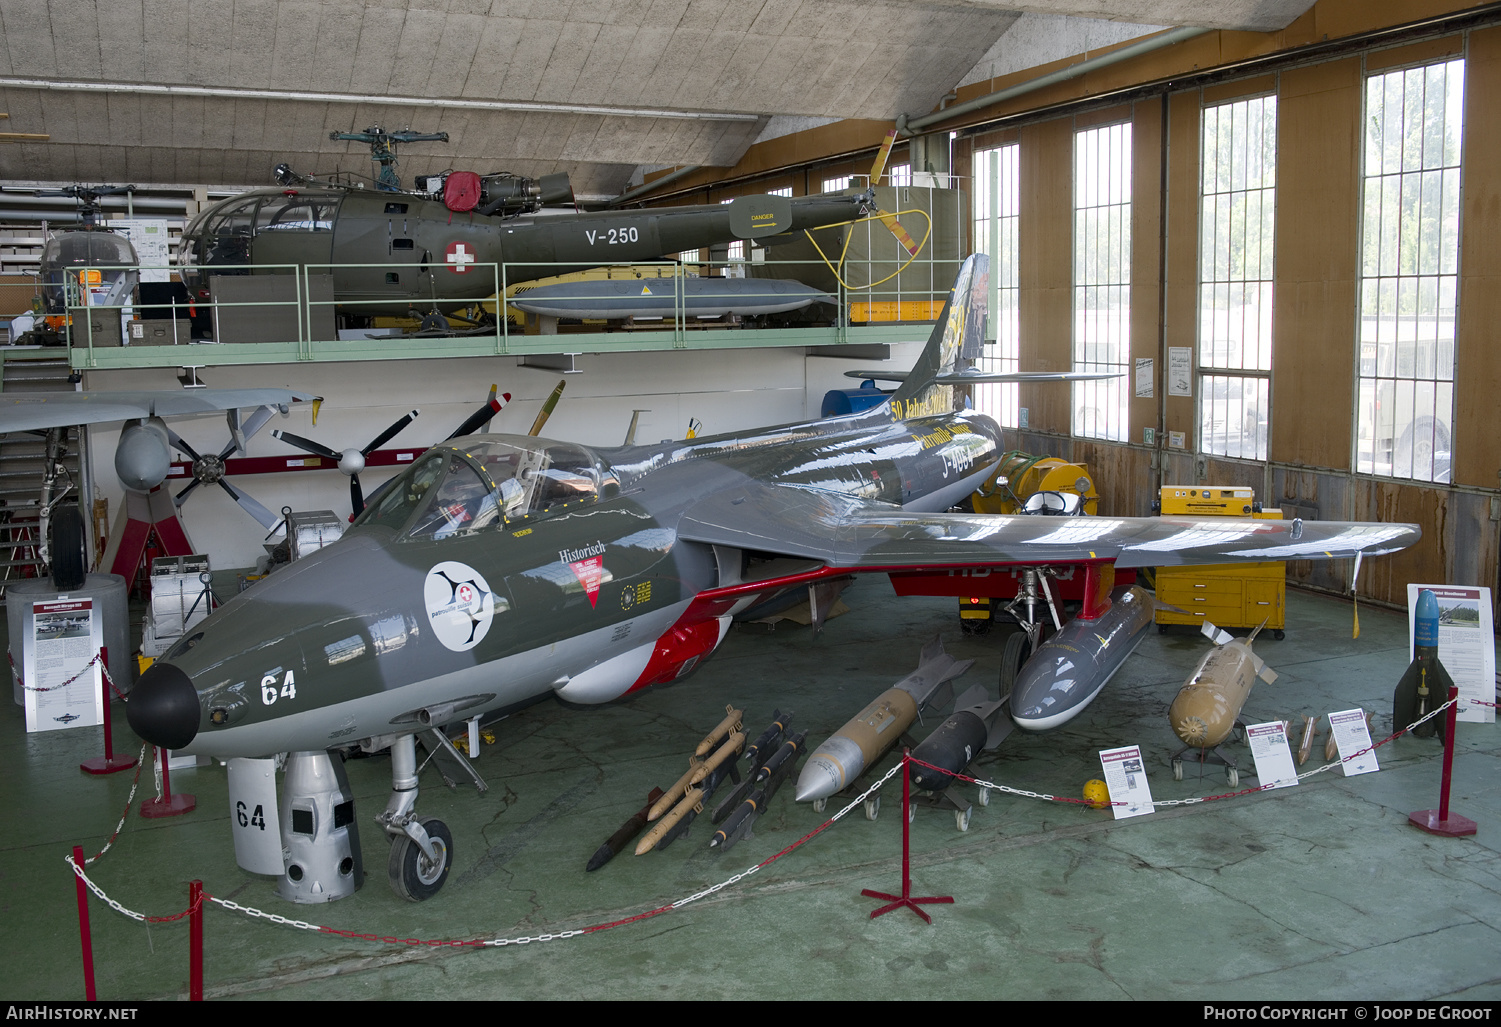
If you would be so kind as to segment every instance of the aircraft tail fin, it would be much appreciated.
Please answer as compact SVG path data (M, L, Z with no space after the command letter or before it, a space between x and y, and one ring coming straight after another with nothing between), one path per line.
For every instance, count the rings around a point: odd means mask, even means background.
M961 358L972 360L981 357L987 322L990 267L988 255L974 254L963 261L950 295L927 343L912 370L890 399L891 413L900 418L942 414L958 409L954 385L938 384L938 376L955 372Z

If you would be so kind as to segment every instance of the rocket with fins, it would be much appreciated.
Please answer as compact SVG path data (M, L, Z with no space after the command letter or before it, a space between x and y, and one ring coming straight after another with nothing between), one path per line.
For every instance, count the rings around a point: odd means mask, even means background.
M1439 659L1438 652L1439 606L1432 591L1424 588L1419 594L1415 612L1415 634L1413 659L1395 689L1393 703L1393 730L1402 730L1446 701L1453 681ZM1437 733L1442 737L1445 718L1435 717L1411 731L1417 737L1428 737Z

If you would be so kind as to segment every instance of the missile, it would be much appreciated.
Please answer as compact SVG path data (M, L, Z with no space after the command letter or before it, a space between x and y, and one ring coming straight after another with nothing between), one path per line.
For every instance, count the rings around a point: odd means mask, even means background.
M1243 642L1205 621L1201 632L1219 644L1203 656L1169 707L1169 720L1173 731L1186 746L1201 749L1217 748L1229 736L1257 678L1271 684L1278 676L1250 649L1259 627Z
M735 709L731 706L726 706L726 717L697 745L694 755L698 758L702 758L716 748L722 740L728 736L732 731L738 731L742 728L743 716L743 711Z
M755 783L753 779L765 760L776 752L791 716L790 712L784 716L779 709L773 712L773 721L754 742L747 746L743 756L749 766L746 777L714 811L712 821L717 825L743 801Z
M955 711L911 752L913 759L941 768L937 770L927 766L912 766L910 779L913 786L928 791L939 791L951 784L955 774L962 773L981 751L993 749L1012 732L1014 724L1007 712L1008 697L992 702L984 686L978 685L969 690L955 702Z
M722 763L708 772L703 781L695 786L699 793L699 799L676 823L662 833L654 847L657 852L669 846L672 842L686 833L691 825L720 785L727 778L733 778L737 783L741 780L734 761L730 760Z
M1311 753L1319 716L1309 717L1304 715L1304 725L1303 732L1297 755L1297 762L1300 766L1305 764Z
M531 437L539 435L557 404L560 397L566 386L566 379L562 379L544 403L528 433Z
M887 690L815 750L805 765L797 782L796 801L801 802L827 798L858 778L865 768L874 764L900 737L916 718L920 710L933 703L946 704L952 692L950 681L967 670L974 661L956 661L944 651L940 639L936 637L923 648L918 669Z
M1440 610L1432 590L1422 589L1419 594L1415 612L1414 657L1396 687L1393 699L1393 728L1401 731L1447 700L1453 681L1438 656ZM1442 738L1444 727L1443 718L1436 717L1411 731L1417 737L1428 737L1437 733Z
M690 786L690 782L700 766L702 762L696 758L690 758L688 770L661 796L648 812L648 822L657 820L677 804Z
M748 833L751 825L765 807L766 800L765 787L757 789L739 804L709 842L710 848L729 848Z
M621 851L638 834L645 828L650 807L664 794L660 788L653 788L646 801L646 805L622 825L595 853L589 861L585 871L591 872L601 867Z
M726 765L732 766L736 757L745 745L745 733L738 731L728 737L714 753L698 765L688 782L690 786L699 785L713 772Z
M691 788L671 810L656 821L652 828L636 847L635 854L639 856L654 849L667 833L677 826L682 819L691 812L696 812L701 802L703 794L700 788Z
M1143 638L1154 619L1154 601L1142 588L1132 585L1112 590L1110 607L1095 620L1072 619L1037 649L1019 672L1011 697L1011 716L1018 726L1029 731L1045 731L1059 726L1076 716L1093 700Z
M722 828L710 841L710 848L728 849L739 840L748 836L754 824L785 781L791 776L801 753L806 732L801 732L784 743L758 771L754 782L758 787L729 813Z

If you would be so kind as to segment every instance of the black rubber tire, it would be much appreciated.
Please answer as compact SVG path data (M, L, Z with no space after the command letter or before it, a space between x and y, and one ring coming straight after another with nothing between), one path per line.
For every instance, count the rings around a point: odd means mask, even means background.
M409 836L403 835L396 839L392 846L388 867L390 883L398 896L414 902L424 901L436 895L445 883L452 865L453 844L451 832L443 822L434 818L421 818L420 822L438 852L439 862L437 866L428 865L419 846Z
M1000 695L1005 696L1012 691L1021 668L1030 655L1030 644L1025 631L1017 631L1008 636L1003 652L999 677Z
M54 588L61 592L69 592L84 587L87 571L87 553L83 517L78 505L68 504L56 507L51 514L51 542L50 547L51 577Z

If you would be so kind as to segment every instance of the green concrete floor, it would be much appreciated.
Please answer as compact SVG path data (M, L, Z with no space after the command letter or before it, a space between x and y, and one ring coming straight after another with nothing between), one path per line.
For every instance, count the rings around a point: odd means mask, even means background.
M762 871L688 907L606 931L514 947L476 949L385 944L306 931L207 906L207 997L270 999L592 998L1501 999L1501 798L1497 725L1460 727L1452 807L1480 823L1475 838L1442 840L1407 826L1406 813L1438 805L1440 742L1403 739L1379 749L1382 772L1345 780L1335 771L1291 788L1114 821L1107 812L1000 794L959 834L952 814L919 809L912 833L914 893L955 896L927 925L905 910L873 921L862 887L892 892L900 886L899 778L874 823L857 812ZM515 938L574 930L651 910L726 880L802 837L824 819L783 789L751 838L724 854L707 849L707 821L664 852L620 857L596 874L582 870L593 850L639 807L647 790L676 780L692 747L733 701L755 733L778 705L820 741L913 666L923 641L940 631L950 652L978 663L958 684L995 683L1003 636L961 636L952 600L895 599L886 580L873 577L845 593L852 610L817 635L797 625L735 627L717 654L691 678L615 706L570 709L550 700L503 721L477 763L491 791L447 790L428 768L418 810L447 821L455 837L455 868L445 889L425 905L399 901L385 882L386 845L371 822L389 793L388 759L348 763L366 849L367 883L352 899L300 907L277 898L274 880L242 872L234 862L223 768L203 768L175 775L175 789L197 794L198 810L170 820L128 819L116 846L90 869L94 881L123 906L157 916L183 910L192 878L214 896L339 930L405 939ZM73 879L64 859L75 843L92 855L112 832L131 785L130 773L93 779L77 768L102 745L99 728L27 736L19 706L0 718L7 831L0 847L0 912L11 938L0 998L83 998ZM1227 792L1222 771L1173 782L1165 708L1207 643L1178 629L1150 634L1091 708L1059 732L1015 736L976 764L976 775L1019 789L1073 795L1099 771L1098 749L1140 743L1158 800ZM1391 692L1407 661L1403 615L1362 608L1362 638L1351 641L1349 603L1290 592L1286 640L1256 643L1281 678L1253 692L1245 714L1253 721L1362 706L1375 710L1378 738L1389 730ZM117 1000L183 998L189 981L186 923L143 925L91 902L99 998ZM135 752L140 745L117 715L116 748Z

